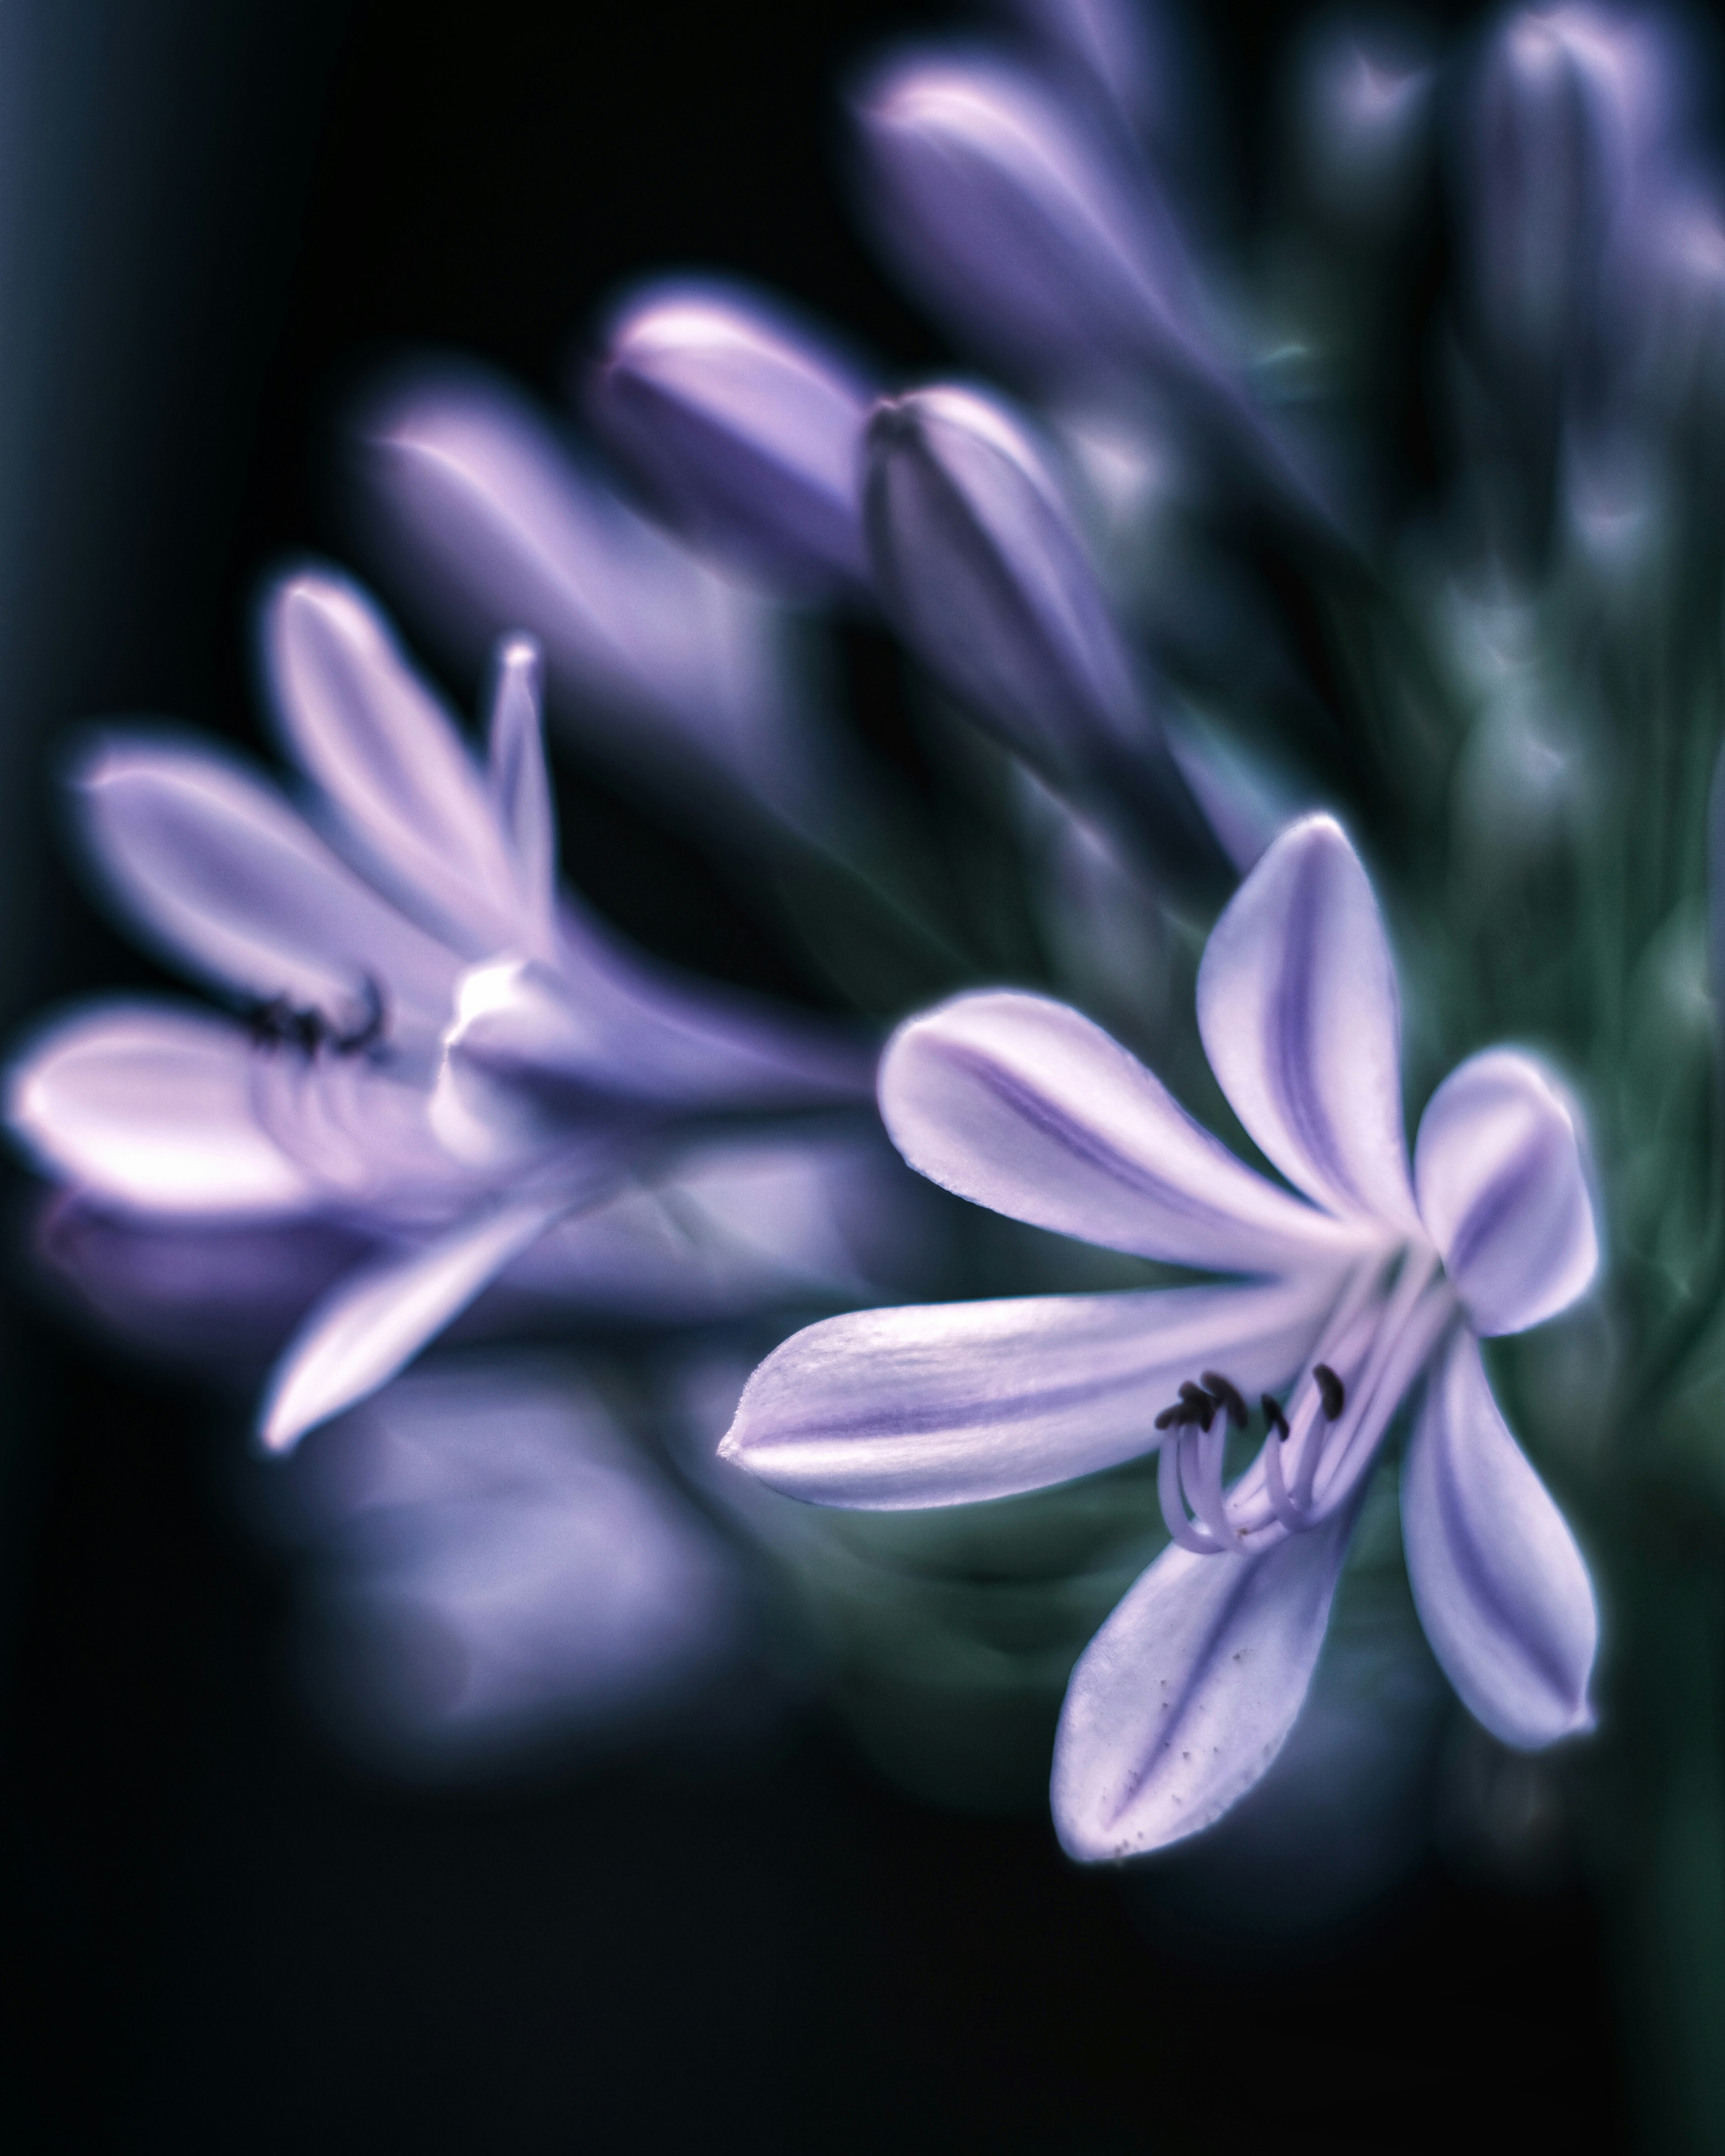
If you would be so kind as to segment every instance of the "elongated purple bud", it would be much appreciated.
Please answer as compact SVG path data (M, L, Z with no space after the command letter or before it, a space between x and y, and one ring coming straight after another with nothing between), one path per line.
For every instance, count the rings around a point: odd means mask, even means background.
M1163 871L1219 884L1228 878L1225 858L1194 801L1138 686L1083 539L1043 459L1025 430L1000 403L963 388L937 386L877 404L868 433L864 513L878 591L906 642L977 720L1060 790L1080 798L1153 852Z
M1019 365L1045 375L1082 377L1158 366L1184 376L1216 367L1200 292L1178 238L1152 192L1135 187L1078 114L1029 74L989 55L938 58L916 53L893 59L865 84L855 105L868 187L881 237L924 301L943 320Z
M868 578L857 491L862 424L876 388L843 354L741 288L686 281L658 287L634 300L613 323L604 356L588 382L587 405L596 427L668 519L702 548L741 562L778 588L798 593L861 585Z
M1549 369L1574 357L1579 341L1593 336L1599 270L1615 223L1633 213L1640 187L1675 127L1674 56L1666 34L1651 22L1584 5L1517 13L1502 23L1488 48L1479 80L1469 146L1471 252L1480 331L1505 357Z

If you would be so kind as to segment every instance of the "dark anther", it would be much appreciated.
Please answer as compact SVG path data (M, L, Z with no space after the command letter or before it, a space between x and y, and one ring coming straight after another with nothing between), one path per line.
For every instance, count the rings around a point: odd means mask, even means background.
M346 1055L357 1055L372 1048L382 1040L387 1029L387 1006L382 988L374 977L367 973L363 983L366 1015L361 1025L346 1034L331 1034L331 1044L336 1053Z
M1261 1396L1261 1405L1265 1419L1266 1430L1274 1430L1281 1440L1286 1440L1290 1435L1289 1425L1281 1407L1274 1397L1266 1393Z
M1176 1402L1157 1414L1154 1419L1154 1427L1159 1430L1165 1430L1171 1427L1183 1424L1189 1413L1184 1402Z
M1218 1403L1199 1387L1189 1381L1183 1381L1179 1389L1181 1399L1189 1412L1189 1419L1195 1420L1202 1430L1207 1432L1210 1428Z
M1243 1429L1246 1426L1249 1413L1245 1402L1237 1389L1224 1376L1214 1371L1206 1370L1201 1373L1202 1383L1219 1406L1225 1409L1230 1424L1235 1429Z
M1330 1366L1321 1363L1315 1365L1312 1374L1320 1393L1324 1412L1329 1419L1333 1420L1341 1415L1345 1404L1346 1394L1343 1382Z

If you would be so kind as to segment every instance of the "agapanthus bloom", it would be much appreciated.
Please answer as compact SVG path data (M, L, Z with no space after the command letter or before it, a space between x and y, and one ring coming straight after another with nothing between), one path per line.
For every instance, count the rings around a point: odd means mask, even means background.
M1466 1705L1503 1741L1537 1748L1586 1726L1598 1621L1586 1567L1558 1511L1498 1414L1477 1342L1542 1322L1580 1296L1594 1276L1599 1250L1576 1115L1556 1080L1525 1053L1492 1049L1461 1064L1426 1106L1409 1171L1403 1127L1398 988L1371 885L1340 827L1321 815L1290 826L1243 884L1209 939L1198 982L1198 1021L1211 1068L1247 1133L1301 1197L1255 1173L1190 1118L1153 1074L1079 1013L1044 998L1004 991L963 996L902 1027L885 1056L879 1091L888 1130L911 1166L960 1194L1022 1221L1229 1279L1194 1286L877 1311L829 1320L795 1336L755 1373L722 1450L777 1489L828 1505L929 1507L1025 1491L1109 1466L1160 1445L1160 1493L1173 1543L1142 1577L1079 1661L1065 1701L1053 1770L1055 1821L1069 1850L1088 1859L1153 1850L1211 1824L1262 1774L1299 1714L1368 1476L1401 1403L1425 1381L1402 1488L1409 1575L1427 1635ZM1260 1418L1265 1436L1251 1463L1227 1480L1228 1440Z
M76 794L100 869L157 944L253 1010L245 1019L149 1000L109 1001L51 1025L11 1071L8 1120L41 1163L89 1209L151 1228L276 1230L250 1251L276 1284L300 1282L332 1254L347 1267L312 1310L276 1372L262 1421L265 1441L280 1447L384 1382L496 1276L572 1221L616 1216L643 1183L688 1199L696 1271L711 1257L701 1225L736 1211L738 1169L756 1198L739 1251L746 1272L831 1249L830 1225L809 1201L809 1171L851 1173L814 1132L799 1132L792 1173L772 1142L773 1115L865 1102L870 1060L862 1047L824 1024L768 1014L668 977L629 954L558 889L552 798L540 736L536 654L518 639L502 649L484 762L475 756L363 595L338 578L306 572L283 582L269 608L265 656L290 750L311 787L305 812L228 755L178 738L134 732L100 741L76 771ZM608 1248L603 1229L597 1251L569 1249L577 1283Z

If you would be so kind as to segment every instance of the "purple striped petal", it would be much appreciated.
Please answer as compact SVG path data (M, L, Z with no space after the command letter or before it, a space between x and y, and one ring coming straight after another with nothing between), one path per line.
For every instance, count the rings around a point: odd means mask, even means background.
M879 1101L890 1136L912 1167L944 1187L1000 1213L1103 1245L1195 1267L1255 1274L1314 1265L1325 1273L1359 1247L1347 1230L1253 1173L1194 1122L1153 1075L1101 1029L1066 1006L1029 994L988 992L962 996L906 1024L892 1039L881 1065Z
M304 1211L313 1203L312 1188L301 1171L260 1129L253 1106L254 1050L240 1027L194 1011L116 1001L56 1023L15 1060L8 1077L6 1120L44 1171L120 1209L205 1217L270 1217Z
M1586 1566L1562 1515L1502 1419L1472 1337L1459 1333L1432 1377L1404 1471L1401 1511L1407 1568L1419 1614L1431 1645L1463 1702L1486 1727L1507 1744L1532 1749L1594 1725L1588 1689L1598 1642L1598 1614Z
M275 1368L259 1417L259 1438L270 1451L288 1450L309 1430L371 1394L394 1376L571 1204L566 1192L553 1198L538 1194L475 1214L429 1245L367 1265L340 1282L315 1306Z
M354 586L332 577L306 572L283 582L270 601L264 635L273 688L285 733L295 757L323 790L378 879L469 957L520 947L530 932L509 847L480 766L440 701L410 665L378 611Z
M521 397L478 373L439 370L407 377L377 405L364 429L363 479L382 542L440 634L477 650L501 632L525 629L541 640L548 659L557 721L614 767L706 813L752 802L798 827L828 816L829 803L814 731L793 706L779 608L715 573L619 503L579 469L561 434Z
M611 329L605 357L589 384L588 403L596 425L674 523L700 545L742 561L793 591L867 584L857 486L862 423L875 389L840 352L742 287L682 282L655 288L634 302Z
M524 906L551 932L557 911L557 839L555 814L542 737L542 660L538 648L529 638L511 637L500 648L487 741L488 775L494 812L510 848Z
M157 946L207 978L267 1001L280 997L333 1017L355 1007L370 978L388 995L392 1032L434 1035L445 1023L457 965L447 950L408 921L335 855L279 792L218 751L155 735L102 738L73 773L79 809L101 871Z
M1340 1216L1372 1219L1404 1235L1421 1232L1408 1175L1401 1087L1399 1000L1394 965L1372 886L1348 839L1332 818L1314 815L1288 827L1264 855L1217 922L1204 952L1198 982L1199 1024L1209 1063L1243 1126L1271 1162L1302 1191Z
M811 1502L875 1510L942 1506L1010 1495L1088 1474L1152 1450L1158 1441L1153 1419L1204 1367L1219 1367L1248 1396L1283 1383L1308 1351L1326 1306L1306 1281L916 1306L844 1315L806 1328L767 1359L751 1378L720 1452L780 1491Z
M1294 1534L1260 1556L1201 1555L1173 1546L1139 1578L1081 1656L1071 1676L1056 1738L1051 1792L1055 1828L1066 1851L1082 1861L1116 1860L1162 1848L1199 1832L1223 1815L1266 1773L1296 1721L1318 1656L1357 1508L1353 1505L1309 1532Z
M1173 359L1183 372L1209 365L1200 294L1176 234L1151 194L1128 183L1092 129L1028 74L983 54L951 59L914 54L893 59L865 85L855 108L873 205L886 244L923 299L962 335L977 335L1016 363L1081 376Z
M1421 1215L1476 1332L1489 1336L1518 1332L1555 1315L1586 1291L1598 1270L1599 1243L1574 1114L1560 1088L1532 1058L1513 1050L1493 1050L1475 1055L1454 1070L1434 1095L1420 1124L1415 1151L1415 1178Z

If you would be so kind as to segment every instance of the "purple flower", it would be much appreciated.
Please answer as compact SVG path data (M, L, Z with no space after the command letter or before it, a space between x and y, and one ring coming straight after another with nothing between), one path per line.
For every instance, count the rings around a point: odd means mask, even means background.
M527 630L547 654L554 720L584 750L683 810L726 819L726 830L775 825L819 834L834 821L835 783L826 741L797 697L783 608L720 574L627 507L578 461L562 431L516 390L479 369L444 365L406 372L375 398L358 426L360 506L375 546L427 623L470 658L504 631Z
M748 1256L753 1270L806 1282L819 1268L820 1208L807 1203L808 1171L776 1176L762 1117L866 1099L868 1056L834 1034L675 983L631 956L557 890L552 803L539 734L536 654L519 639L504 647L482 763L356 588L310 572L281 584L267 612L266 658L290 750L312 786L307 814L223 752L142 733L100 741L81 762L75 788L97 865L157 946L254 1008L250 1023L153 1001L111 1001L56 1022L14 1063L8 1121L40 1163L87 1208L160 1235L321 1223L266 1260L248 1245L242 1305L307 1285L364 1239L372 1255L337 1274L277 1368L262 1419L265 1442L280 1447L382 1383L490 1283L548 1235L572 1238L574 1264L640 1178L661 1194L683 1179L697 1222L703 1184L753 1174L762 1211ZM842 1185L856 1161L817 1144L812 1173ZM725 1270L721 1240L690 1236L694 1268Z
M1142 847L1147 841L1160 867L1204 883L1229 880L1228 865L1147 702L1084 541L1050 472L1027 432L1001 402L962 388L933 387L880 403L870 421L865 506L870 553L881 601L909 644L976 716L1059 790L1072 794Z
M921 296L943 318L1034 373L1062 380L1129 377L1148 365L1180 378L1212 374L1218 362L1207 308L1178 235L1158 198L1133 178L1086 121L1029 72L983 50L952 56L913 52L892 58L865 85L855 107L873 208L890 249Z
M639 295L614 322L588 388L588 408L599 432L671 522L706 550L762 572L770 584L797 593L855 589L868 582L857 490L862 427L875 388L847 357L794 321L785 309L736 286L679 280Z
M547 1738L614 1742L709 1691L748 1635L747 1592L741 1566L719 1536L629 1444L576 1371L552 1362L517 1357L426 1369L399 1380L303 1451L288 1477L271 1477L267 1493L275 1527L311 1556L301 1594L310 1636L302 1659L323 1709L356 1749L383 1766L411 1771L470 1770Z
M1192 1287L873 1312L828 1321L798 1334L757 1371L722 1449L778 1490L821 1503L884 1507L939 1505L1027 1490L1109 1466L1160 1444L1159 1487L1173 1543L1120 1604L1075 1669L1060 1727L1052 1789L1058 1830L1073 1854L1093 1860L1158 1848L1210 1825L1258 1779L1293 1726L1311 1676L1367 1476L1400 1402L1426 1381L1402 1486L1407 1567L1425 1629L1464 1702L1500 1738L1530 1748L1586 1727L1598 1622L1587 1570L1562 1517L1497 1413L1477 1339L1538 1324L1585 1291L1599 1255L1576 1117L1554 1081L1524 1054L1493 1049L1460 1065L1427 1106L1409 1176L1402 1116L1397 988L1372 888L1341 829L1317 816L1286 830L1218 921L1199 973L1199 1024L1215 1076L1248 1134L1309 1203L1250 1170L1191 1119L1145 1067L1073 1010L1009 992L963 996L901 1028L882 1064L880 1098L891 1134L913 1167L962 1195L1039 1226L1234 1279ZM1260 1413L1266 1435L1252 1462L1228 1482L1225 1448Z

